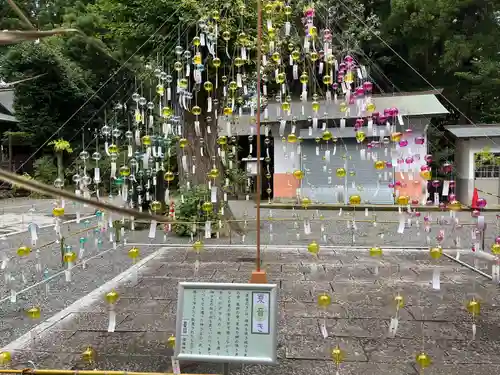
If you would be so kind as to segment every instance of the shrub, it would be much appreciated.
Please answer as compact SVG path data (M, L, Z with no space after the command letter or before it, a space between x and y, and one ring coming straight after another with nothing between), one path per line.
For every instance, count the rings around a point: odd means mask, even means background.
M12 187L12 195L15 197L22 197L29 196L31 193L31 191L19 185L15 184L13 184ZM33 178L27 173L23 173L22 177L27 180L32 180Z
M57 167L54 162L54 157L46 155L39 158L35 160L33 168L34 170L34 177L36 181L44 183L52 186L55 180L58 176L58 172Z
M201 209L204 202L210 202L211 193L206 185L199 185L188 190L184 189L179 192L183 197L183 202L176 205L176 220L182 222L198 222L196 227L198 232L204 232L204 222L208 220L212 222L212 235L218 230L218 217L217 212L213 211L207 213ZM196 235L193 231L193 224L177 223L173 225L173 229L176 234L180 236L190 236L191 234Z

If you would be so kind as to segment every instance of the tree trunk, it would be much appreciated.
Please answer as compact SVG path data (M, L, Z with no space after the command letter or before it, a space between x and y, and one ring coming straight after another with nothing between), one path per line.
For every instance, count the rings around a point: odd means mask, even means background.
M200 125L200 134L196 135L195 126L196 117L188 111L184 111L184 132L183 136L188 140L188 145L182 150L179 149L177 155L178 160L179 180L182 186L186 186L186 180L190 181L192 186L203 185L207 185L208 181L207 175L214 165L219 171L219 176L215 182L217 189L217 201L219 205L224 203L224 212L223 221L234 220L235 217L229 206L224 200L224 193L221 187L225 184L224 167L218 154L217 133L218 134L215 110L217 112L217 107L213 106L212 113L207 113L207 98L205 90L202 90L197 93L198 104L202 109L202 113L198 118ZM241 226L237 223L229 221L229 225L233 231L239 234L245 233ZM182 161L182 155L186 155L187 163L187 170L183 170ZM195 174L191 173L193 164L195 165ZM212 119L209 123L206 121L208 116ZM200 151L203 144L203 157ZM208 132L208 126L210 126L211 133ZM199 141L203 139L203 143Z

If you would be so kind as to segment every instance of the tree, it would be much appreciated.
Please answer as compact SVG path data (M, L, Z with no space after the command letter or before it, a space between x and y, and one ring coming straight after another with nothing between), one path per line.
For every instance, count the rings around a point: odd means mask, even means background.
M431 82L433 86L444 89L443 95L470 118L474 121L481 121L481 111L487 109L483 106L480 110L469 102L475 97L470 80L471 76L467 74L471 69L482 78L487 71L480 71L477 62L499 61L498 46L500 31L498 16L500 9L500 4L493 0L392 0L390 13L385 22L381 22L382 30L381 36L401 57L397 56L385 45L381 43L377 56L385 70L391 72L391 77L396 85L402 90L407 91L431 88L428 83L408 66L405 61L419 72L427 81ZM452 107L452 116L456 115L456 110ZM457 81L457 76L465 79ZM460 121L467 121L463 117Z
M54 38L39 44L27 43L20 44L9 48L1 60L0 75L8 81L13 81L28 76L40 75L39 78L26 84L19 84L15 86L15 95L14 108L19 121L18 130L35 133L34 145L41 145L53 134L69 139L90 117L97 108L97 100L93 100L80 111L77 116L72 116L77 109L90 98L93 92L86 84L83 71L79 66L65 56L59 38Z
M456 74L464 86L468 87L468 91L464 96L465 101L468 102L468 111L476 121L483 123L500 123L500 60L494 60L488 57L483 59L476 59L471 62L471 69L466 72L457 72Z

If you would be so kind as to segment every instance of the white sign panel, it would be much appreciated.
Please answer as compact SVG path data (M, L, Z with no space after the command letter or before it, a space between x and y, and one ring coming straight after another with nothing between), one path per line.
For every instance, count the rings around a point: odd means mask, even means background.
M275 364L277 359L276 347L277 343L277 286L273 284L245 284L181 282L179 286L177 317L175 359L181 360L203 361L210 362L231 362L265 364Z

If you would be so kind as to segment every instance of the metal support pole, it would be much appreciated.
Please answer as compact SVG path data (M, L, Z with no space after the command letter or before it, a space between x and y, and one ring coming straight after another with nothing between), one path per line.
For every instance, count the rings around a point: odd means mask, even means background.
M229 363L223 363L223 375L229 375Z
M469 265L469 264L457 259L449 254L443 253L444 256L449 259L473 271L486 278L490 280L492 280L492 276L487 274L486 273L471 265Z

